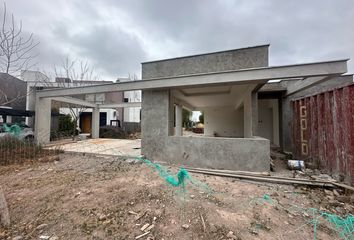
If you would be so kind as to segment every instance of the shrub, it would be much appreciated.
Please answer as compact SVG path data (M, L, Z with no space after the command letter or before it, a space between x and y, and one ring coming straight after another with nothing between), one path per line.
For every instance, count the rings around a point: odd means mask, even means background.
M68 115L63 115L59 116L58 131L59 134L63 136L70 136L74 134L75 130L75 123L72 118L71 115L67 114Z

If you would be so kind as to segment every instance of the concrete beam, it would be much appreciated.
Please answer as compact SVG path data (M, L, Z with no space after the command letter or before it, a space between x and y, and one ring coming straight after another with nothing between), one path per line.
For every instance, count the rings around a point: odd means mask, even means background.
M78 105L86 107L93 107L91 108L97 107L97 105L93 103L88 102L80 99L69 97L55 97L50 99L57 101L71 104Z
M184 87L233 84L256 83L260 83L268 81L270 79L278 79L335 75L340 75L347 72L347 60L339 60L335 61L293 65L270 67L247 69L241 70L210 73L181 76L164 78L150 79L146 79L137 81L109 84L74 88L52 89L38 91L37 93L39 97L51 97L98 93L122 91L137 90L160 89L164 89Z
M178 98L174 97L172 97L172 99L173 103L183 106L183 108L184 108L190 111L194 111L197 109L194 106L187 102Z
M247 96L256 89L258 88L259 84L255 85L257 86L252 85L247 87L241 96L242 97L239 97L235 103L235 107L236 111L241 105L242 107L242 104Z
M317 84L321 83L330 79L332 77L325 76L321 76L323 77L314 77L306 78L302 80L299 80L288 85L290 86L287 87L287 91L285 96L288 96L311 87Z
M224 91L202 92L198 93L186 93L182 90L180 91L184 96L189 97L204 96L221 95L229 94L231 93L231 89Z
M124 103L118 103L106 104L102 104L98 105L100 109L101 108L128 108L141 107L141 102L128 102Z

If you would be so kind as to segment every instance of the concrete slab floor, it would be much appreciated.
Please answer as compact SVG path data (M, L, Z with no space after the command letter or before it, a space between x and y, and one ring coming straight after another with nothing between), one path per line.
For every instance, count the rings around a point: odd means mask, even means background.
M141 140L139 139L132 140L126 139L112 139L103 138L99 139L90 139L62 145L51 145L50 148L52 149L58 147L66 152L74 152L92 154L114 155L121 156L130 156L135 157L141 155Z

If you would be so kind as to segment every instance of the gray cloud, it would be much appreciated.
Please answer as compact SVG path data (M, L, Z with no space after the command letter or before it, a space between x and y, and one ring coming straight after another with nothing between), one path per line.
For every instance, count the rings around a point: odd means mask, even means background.
M191 1L183 0L177 1L155 0L146 1L136 0L125 1L109 0L100 1L68 0L49 1L33 0L30 5L27 0L12 0L7 2L9 8L17 18L23 19L25 30L34 32L41 42L40 48L41 56L39 60L45 65L57 63L59 57L68 54L89 60L107 79L126 75L133 72L139 74L141 61L180 56L198 53L270 43L270 64L275 65L354 57L354 33L352 24L354 20L354 2L350 0L333 1L329 0L298 1L268 0L211 1L199 0ZM354 65L350 61L350 71L354 73Z
M140 62L145 61L146 57L142 44L137 37L132 34L128 33L121 29L112 29L105 27L96 27L84 33L73 36L71 42L78 50L79 55L92 60L94 65L105 71L105 74L115 73L121 73L125 75L129 73L138 73L140 70Z

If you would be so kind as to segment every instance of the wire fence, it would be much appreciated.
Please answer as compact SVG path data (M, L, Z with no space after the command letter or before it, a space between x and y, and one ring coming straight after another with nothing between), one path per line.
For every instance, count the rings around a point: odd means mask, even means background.
M36 161L41 162L55 160L58 154L64 152L72 152L92 154L114 155L121 156L128 155L133 157L140 155L140 132L128 132L116 127L104 127L100 129L100 139L90 139L90 134L81 133L73 131L61 131L39 132L38 135L39 139L44 139L48 138L49 142L46 145L36 144L33 131L16 124L2 124L0 127L0 165L6 165L26 162L27 161ZM112 140L114 139L119 139L119 141Z
M0 165L6 165L23 163L29 161L49 161L55 159L54 156L56 156L63 151L61 151L60 147L49 149L44 148L42 145L35 143L33 134L29 130L22 127L16 124L11 125L5 124L0 125Z
M56 156L63 151L59 148L45 149L43 146L35 144L34 140L26 139L20 139L16 137L11 135L0 137L0 165L5 165L23 163L29 161L36 161L41 162L46 161L55 160L55 156Z

